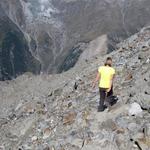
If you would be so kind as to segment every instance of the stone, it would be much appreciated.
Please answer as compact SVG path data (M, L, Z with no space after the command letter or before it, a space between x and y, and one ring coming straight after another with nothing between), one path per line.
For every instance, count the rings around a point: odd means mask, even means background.
M4 125L8 123L8 119L4 118L3 118L1 119L0 120L0 128Z
M146 123L144 126L144 133L146 137L150 138L150 123Z
M107 120L106 121L101 123L100 128L107 130L112 130L113 131L117 130L117 126L115 122L113 120L109 119Z
M37 117L36 119L36 116L31 116L33 117L22 118L24 119L20 118L22 119L20 123L20 120L16 122L16 123L11 126L12 127L8 129L10 130L12 134L19 136L19 138L23 137L32 129L33 125L36 121Z
M5 147L4 146L0 146L0 150L5 150Z
M18 136L10 132L9 132L5 134L7 138L8 138L12 141L18 141Z
M131 104L129 110L128 109L128 113L130 116L137 115L138 115L142 113L142 111L141 106L137 103L135 102Z
M125 138L126 137L122 134L118 134L117 136L116 134L116 143L121 149L121 147L125 147L125 144L124 146L125 142L124 144Z
M140 53L138 56L138 59L143 60L146 58L146 54L143 52L144 53Z
M117 134L124 134L125 133L125 129L121 128L117 128L117 131L116 129Z
M149 57L146 61L147 65L148 64L150 63L150 59Z
M43 150L51 150L49 146L45 146Z
M68 104L68 108L70 108L72 106L72 102L69 102Z
M48 95L48 97L51 97L53 94L54 93L50 91Z
M38 140L38 137L37 136L33 136L31 139L33 143L34 142Z
M51 146L53 147L49 150L56 150L54 146Z
M13 120L17 118L17 117L15 113L12 113L7 117L11 120Z
M36 105L36 112L39 114L45 114L47 110L46 109L45 104L41 102L38 102Z
M66 114L63 118L63 124L66 125L70 125L74 123L76 118L77 114L76 112L70 112Z
M102 150L99 145L93 144L89 144L91 145L86 145L81 149L84 150Z
M128 129L133 132L138 132L136 131L140 128L139 127L136 123L133 122L128 124Z
M53 94L55 95L53 96L61 96L63 90L61 88L57 88L59 89L54 90Z
M128 81L132 79L133 77L131 73L129 73L125 79L125 81Z
M144 133L143 132L139 132L132 136L132 137L134 140L135 141L142 139L144 139Z
M51 133L51 129L50 128L46 128L45 130L44 128L43 135L43 139L47 139L50 135Z
M25 108L25 112L31 114L32 112L33 114L35 110L34 109L32 106L29 106Z
M103 133L99 132L95 134L91 137L92 142L93 141L100 141L104 139L105 137L105 135Z
M82 139L75 139L70 143L73 145L77 146L81 149L83 146L83 144L84 140Z

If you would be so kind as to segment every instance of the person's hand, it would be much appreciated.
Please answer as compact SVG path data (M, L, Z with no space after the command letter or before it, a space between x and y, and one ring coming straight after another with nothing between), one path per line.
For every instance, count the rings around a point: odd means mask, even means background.
M92 83L92 89L95 89L96 85L95 83Z
M108 87L107 92L110 92L111 88L109 88Z

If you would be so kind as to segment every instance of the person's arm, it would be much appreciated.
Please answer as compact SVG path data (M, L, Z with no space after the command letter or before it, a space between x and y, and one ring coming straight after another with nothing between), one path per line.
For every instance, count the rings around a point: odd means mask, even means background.
M100 79L100 75L98 71L95 79L93 82L92 87L92 88L96 88L95 87L97 83Z
M113 81L115 77L115 74L113 74L110 82L110 87L107 91L107 92L111 92L110 91L113 85Z

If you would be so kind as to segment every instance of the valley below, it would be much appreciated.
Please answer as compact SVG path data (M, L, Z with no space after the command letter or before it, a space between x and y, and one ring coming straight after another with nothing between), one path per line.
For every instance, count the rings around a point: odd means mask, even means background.
M80 56L90 42L99 38L104 38L101 47L97 53L102 55L110 52L116 49L116 44L130 36L149 24L150 8L150 0L79 0L10 0L1 0L0 3L0 80L10 80L26 72L31 72L35 74L45 73L46 74L52 74L61 73L70 69L77 63ZM105 42L105 48L103 46Z

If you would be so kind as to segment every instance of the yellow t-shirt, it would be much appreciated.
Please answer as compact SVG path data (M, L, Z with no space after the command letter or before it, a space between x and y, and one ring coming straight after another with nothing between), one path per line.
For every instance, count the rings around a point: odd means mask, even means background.
M113 76L115 73L115 69L111 67L107 66L103 66L99 67L98 71L100 75L99 87L104 88L110 88L111 84L111 82L109 81L111 81Z

